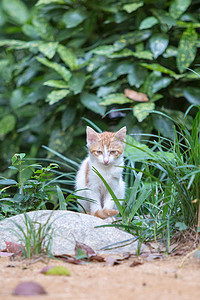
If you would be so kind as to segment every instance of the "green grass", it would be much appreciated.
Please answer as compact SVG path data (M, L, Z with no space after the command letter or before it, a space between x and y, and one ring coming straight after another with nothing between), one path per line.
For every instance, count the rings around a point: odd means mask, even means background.
M37 220L33 220L27 215L29 214L24 213L24 226L14 221L10 221L17 227L18 231L13 229L12 229L19 240L23 246L21 250L22 250L23 254L24 257L30 259L35 256L44 255L51 256L51 247L53 234L53 230L51 218L53 213L53 210L44 224L42 224Z
M166 115L161 114L174 122L174 140L163 138L158 135L148 135L148 146L137 142L130 142L135 140L128 137L125 152L126 157L125 178L127 189L126 197L122 206L112 190L99 172L94 169L94 171L101 179L107 188L121 215L121 219L109 226L115 226L123 229L138 237L139 241L147 241L152 239L157 243L164 240L168 252L171 237L179 230L185 230L191 228L196 228L196 232L200 231L199 193L200 181L200 110L198 109L192 127L188 129L184 124L176 121Z

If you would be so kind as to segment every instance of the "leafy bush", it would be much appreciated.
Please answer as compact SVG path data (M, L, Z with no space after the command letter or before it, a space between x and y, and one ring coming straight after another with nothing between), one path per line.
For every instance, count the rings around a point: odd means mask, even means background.
M0 211L0 218L8 217L8 216L26 212L29 211L42 209L57 208L65 210L70 202L70 207L74 209L77 207L72 204L77 202L73 194L70 190L65 187L61 190L60 185L66 184L69 186L74 184L74 174L68 172L67 174L63 171L56 170L59 168L58 163L51 163L45 167L40 164L32 163L26 159L24 152L19 154L15 154L12 158L12 165L9 167L14 173L16 180L7 178L0 176L0 200L1 204ZM67 197L63 196L66 194L68 195Z
M194 72L190 72L187 68L192 68L195 72L199 72L199 33L200 22L198 1L183 1L175 0L153 1L105 0L92 2L88 0L42 0L38 1L2 0L0 4L1 39L0 44L0 132L2 172L6 170L8 160L14 153L21 152L29 153L30 157L47 155L40 147L44 144L61 153L68 152L68 157L82 157L81 147L85 144L82 137L85 131L81 118L89 118L104 130L109 127L127 125L129 133L149 133L156 129L166 137L173 138L173 122L159 115L151 115L152 110L160 110L177 119L183 118L183 113L190 103L200 104L199 78ZM123 93L126 88L143 93L149 98L148 102L138 103ZM130 108L123 113L111 112L103 122L101 117L105 114L107 108ZM191 122L189 116L185 123Z

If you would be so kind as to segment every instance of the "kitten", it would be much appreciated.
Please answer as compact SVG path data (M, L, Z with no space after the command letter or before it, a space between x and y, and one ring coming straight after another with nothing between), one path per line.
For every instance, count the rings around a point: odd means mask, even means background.
M88 213L104 219L115 215L118 213L115 204L101 179L99 177L91 168L95 167L107 182L114 192L118 199L123 199L125 195L125 184L122 177L123 168L120 168L124 165L123 158L123 153L125 144L126 132L126 127L121 128L120 130L114 133L109 132L98 133L88 126L86 131L87 135L87 146L90 154L84 159L76 176L76 190L78 190L77 195L95 200L95 202L92 202L84 200L79 200L80 203Z

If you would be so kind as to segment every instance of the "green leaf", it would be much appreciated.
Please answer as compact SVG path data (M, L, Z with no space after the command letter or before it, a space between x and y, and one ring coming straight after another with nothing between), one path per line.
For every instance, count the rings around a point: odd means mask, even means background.
M175 136L174 127L174 123L169 119L161 115L155 114L153 114L153 123L155 127L158 131L159 132L165 137L170 138L172 140L174 140Z
M158 21L155 17L151 16L152 17L148 17L143 20L142 21L139 27L140 30L147 29L152 27L158 23Z
M83 93L81 96L81 102L85 107L94 112L103 116L105 114L106 108L100 105L100 100L95 94Z
M25 1L17 0L2 0L2 7L4 10L14 22L16 22L19 24L23 24L28 20L29 16L29 12L27 7L24 2Z
M10 99L10 103L12 108L15 110L19 107L22 106L22 105L24 101L24 96L22 90L23 89L15 89L12 93Z
M84 73L80 73L81 72L77 73L74 73L70 79L69 82L69 86L70 90L72 90L73 91L75 95L80 93L81 92L82 92L86 79L86 77Z
M0 27L5 25L5 24L7 20L7 18L5 12L3 10L1 5L0 4L1 9L0 10Z
M139 63L133 63L132 65L132 69L130 71L128 75L128 81L131 86L134 86L138 88L142 85L147 75L148 74L146 69L142 67Z
M71 28L75 27L81 23L87 18L87 14L86 11L80 8L81 9L71 9L69 10L64 14L62 19L67 28Z
M126 45L131 44L131 45L134 44L139 43L147 39L151 36L152 32L151 30L138 30L140 31L136 31L130 32L121 36L121 40L125 40Z
M47 80L49 81L45 81L43 84L43 85L56 88L63 88L61 89L65 88L69 88L69 86L65 81L61 80Z
M52 68L54 70L62 76L65 81L68 81L69 80L71 76L71 72L63 66L55 62L51 62L45 58L37 57L36 59L41 63L48 67Z
M39 51L43 54L50 59L53 58L54 54L55 55L58 45L58 43L56 42L51 42L49 43L42 43L42 44L38 46Z
M140 59L147 59L152 60L153 58L153 54L149 51L148 50L142 51L134 52L131 50L127 48L125 48L118 52L115 52L111 54L107 54L108 57L112 58L116 58L132 56L136 57ZM105 53L104 55L106 55Z
M35 40L39 39L39 36L36 29L35 28L35 27L29 24L25 24L22 26L22 30L24 34L33 40Z
M105 46L100 46L92 50L91 53L93 53L99 55L109 55L118 50L117 46L116 48L115 45L103 45Z
M141 66L145 67L146 68L151 70L156 71L167 74L174 76L176 76L176 73L175 72L164 67L160 65L155 63L153 64L142 63Z
M141 122L151 113L151 111L155 109L155 103L142 103L135 105L133 108L133 114L137 119L140 123Z
M143 1L140 1L136 3L132 3L123 5L123 9L128 13L133 13L131 12L135 11L140 7L144 5Z
M66 4L66 1L64 0L39 0L36 4L36 6L42 5L46 5L54 3L57 4Z
M66 210L67 206L66 207L66 202L62 191L60 187L58 186L56 186L57 192L59 203L59 209L62 210Z
M187 9L191 3L191 0L174 0L171 4L169 8L169 12L171 16L175 19L178 19Z
M130 99L126 97L125 96L124 94L116 93L115 94L111 94L107 96L106 97L100 104L105 106L107 105L118 104L133 103L133 100Z
M183 89L183 92L184 96L187 100L189 102L192 104L195 104L200 105L200 88L188 87L187 87Z
M15 128L16 120L15 116L11 114L9 114L5 116L0 120L0 138L3 137L13 130Z
M76 56L73 52L73 51L69 49L62 45L59 45L58 48L58 52L60 56L63 61L71 70L75 70L78 69L78 61Z
M46 101L49 102L50 105L52 105L56 103L60 100L64 98L65 97L70 94L70 91L66 89L62 89L60 90L54 90L47 95L47 97Z
M120 51L112 53L111 51L111 54L107 54L108 57L113 58L119 58L123 57L134 56L134 52L131 50L127 48L123 49Z
M166 87L172 82L172 78L167 77L163 77L159 76L157 79L156 77L152 85L152 92L155 93L160 90Z
M136 160L139 161L145 160L151 158L146 151L150 151L146 145L139 142L136 139L129 135L126 135L126 143L124 153L125 157L130 158L134 161ZM138 149L139 148L141 149Z
M62 130L65 131L73 122L75 118L76 114L76 109L75 109L71 107L67 107L62 116L61 122L62 126Z
M187 69L185 68L189 67L194 60L196 55L196 44L198 36L194 28L192 27L188 27L183 33L179 43L177 59L177 66L181 74L182 73Z
M177 48L173 46L169 46L166 50L164 54L163 55L164 58L175 57L177 56L178 52Z
M180 230L182 231L187 229L189 227L187 226L186 226L184 222L176 222L175 227L176 227Z
M7 46L13 47L11 46L16 47L20 47L25 45L25 42L17 40L11 40L13 39L8 40L10 39L6 39L4 40L0 40L0 46L5 46L9 47Z
M133 56L137 57L139 59L145 59L152 60L153 58L153 56L151 52L147 50L143 51L133 52Z
M55 154L55 150L56 151L60 153L64 153L71 145L73 141L73 129L70 128L66 131L65 132L58 129L54 129L51 133L51 135L49 141L49 145L48 143L49 148L53 149L51 152Z
M126 74L128 74L131 70L132 67L130 62L129 61L125 61L125 62L114 63L106 65L106 64L101 67L93 74L94 80L94 86L100 86L104 85L109 82L111 82L115 80L120 76Z
M14 185L18 184L17 181L10 179L9 179L3 178L5 179L0 179L0 185Z
M166 11L157 9L153 9L151 10L152 12L162 25L167 25L169 30L172 26L176 26L176 20L170 16L170 14Z
M38 35L43 39L48 42L50 41L54 41L54 30L53 28L48 21L48 19L39 15L34 15L34 17L32 21L32 23L34 26L35 30L36 30Z
M168 45L169 40L167 35L166 34L158 33L152 36L149 41L151 51L153 52L154 56L154 58L156 58L164 52Z

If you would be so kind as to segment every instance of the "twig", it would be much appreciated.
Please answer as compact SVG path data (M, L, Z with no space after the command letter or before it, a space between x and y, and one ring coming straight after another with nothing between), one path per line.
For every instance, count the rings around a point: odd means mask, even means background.
M200 250L200 246L198 247L194 250L188 253L183 259L180 265L179 264L179 268L183 268L182 267L187 258L199 250Z

